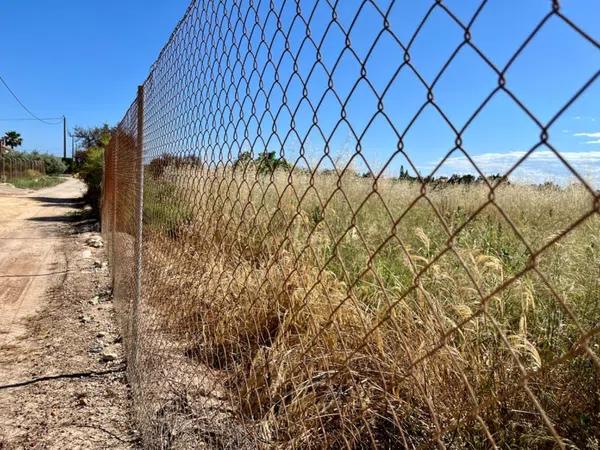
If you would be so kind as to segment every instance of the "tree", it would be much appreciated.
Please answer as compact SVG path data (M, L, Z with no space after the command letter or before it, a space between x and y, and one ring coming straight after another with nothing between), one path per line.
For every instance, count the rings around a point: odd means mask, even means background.
M13 151L15 147L22 145L23 141L23 140L20 134L15 131L9 131L5 134L4 138L6 145L10 147Z
M92 211L95 215L99 214L102 183L102 177L104 161L104 150L108 145L112 132L116 130L105 123L103 126L87 128L77 126L74 130L73 136L80 141L83 150L78 152L75 156L75 162L74 167L79 173L80 178L84 181L87 186L87 191L84 197L87 203L92 206ZM122 136L124 146L126 136Z
M261 153L254 159L252 157L252 153L248 151L242 152L234 164L234 168L241 167L246 167L252 164L256 167L257 173L262 174L267 174L272 173L278 169L289 170L291 169L291 165L287 162L283 156L278 158L276 152L270 152L266 150Z
M103 148L107 146L112 132L113 131L108 124L105 124L101 127L94 127L90 128L78 127L74 128L73 136L80 141L85 150L95 147Z
M408 174L403 165L402 164L400 168L399 179L404 179Z
M234 164L234 168L240 167L238 166L244 167L248 166L253 161L252 154L250 151L241 152L238 158Z
M416 178L410 175L403 165L401 165L398 179L401 180L416 181Z
M270 152L266 150L260 154L256 161L258 168L258 173L265 174L273 173L275 170L280 169L289 170L291 166L283 157L277 157L276 152Z

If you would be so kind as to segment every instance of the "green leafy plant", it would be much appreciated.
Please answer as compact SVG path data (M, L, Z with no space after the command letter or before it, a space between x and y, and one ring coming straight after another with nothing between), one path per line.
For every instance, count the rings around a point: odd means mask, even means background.
M87 187L87 191L84 198L91 205L92 209L95 214L99 213L102 188L102 181L104 165L104 149L99 147L92 147L86 151L79 172L79 177L83 180Z

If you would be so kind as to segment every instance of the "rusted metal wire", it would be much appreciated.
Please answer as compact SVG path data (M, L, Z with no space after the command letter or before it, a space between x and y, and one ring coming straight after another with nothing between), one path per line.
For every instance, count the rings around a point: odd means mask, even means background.
M124 333L138 424L145 446L153 448L313 448L596 448L600 431L599 357L600 197L596 185L558 147L550 133L578 101L591 98L600 73L596 68L558 107L543 115L511 83L511 69L528 61L528 48L556 25L575 35L597 59L600 44L555 1L549 1L505 61L480 46L475 30L493 2L478 0L468 14L451 2L429 1L411 24L398 25L398 1L269 1L208 0L192 2L115 132L106 151L102 213L117 306ZM468 133L491 131L481 118L502 97L534 128L529 147L494 177L467 144ZM442 102L443 84L451 70L470 71L458 61L467 51L497 82L457 120L453 103ZM462 35L435 71L414 59L420 42L440 17ZM446 149L425 169L411 136L430 113L452 134ZM514 178L540 152L553 157L574 182L568 185L522 183ZM404 110L394 103L405 97L400 78L409 76L424 97ZM456 157L469 166L472 177L443 176ZM386 134L385 150L369 150L374 134ZM543 75L531 68L528 82Z
M7 155L0 155L0 182L9 183L17 179L44 176L46 172L45 169L45 165L43 161L30 158L26 158L18 155L5 154Z

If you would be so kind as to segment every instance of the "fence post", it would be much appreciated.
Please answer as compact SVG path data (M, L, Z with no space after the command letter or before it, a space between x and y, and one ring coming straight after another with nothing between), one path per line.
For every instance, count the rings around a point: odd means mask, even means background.
M131 366L135 375L137 367L136 367L138 348L138 339L139 309L141 301L142 281L142 237L143 221L144 165L143 165L144 153L144 85L138 86L137 99L137 135L135 164L136 176L135 233L135 247L134 251L135 265L135 289L132 307L131 330L132 349L131 354L132 359Z
M112 194L111 240L111 250L110 252L111 258L110 262L111 266L111 279L113 291L114 293L115 283L115 244L117 221L118 188L117 170L119 149L119 141L120 131L118 126L116 132L115 146L112 155L112 172L111 176L113 181Z

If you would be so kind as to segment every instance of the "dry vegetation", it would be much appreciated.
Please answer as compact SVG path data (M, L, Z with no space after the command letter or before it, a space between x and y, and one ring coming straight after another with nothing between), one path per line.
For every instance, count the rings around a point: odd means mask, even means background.
M162 313L162 326L190 346L193 356L225 377L229 397L241 419L256 430L266 448L411 448L441 444L455 448L490 448L493 442L500 448L554 448L554 432L567 447L598 448L600 431L600 363L598 359L600 312L600 219L593 195L579 185L562 189L500 184L492 197L486 184L429 187L424 191L419 183L367 179L282 171L260 176L247 167L216 172L179 167L146 179L145 198L146 279L153 296L148 301ZM581 222L564 236L560 235L581 218Z

